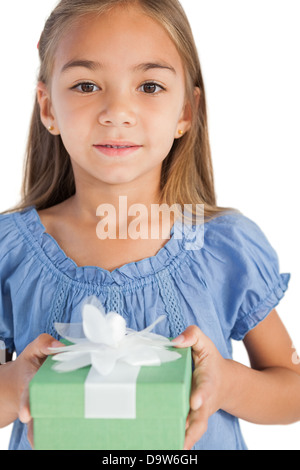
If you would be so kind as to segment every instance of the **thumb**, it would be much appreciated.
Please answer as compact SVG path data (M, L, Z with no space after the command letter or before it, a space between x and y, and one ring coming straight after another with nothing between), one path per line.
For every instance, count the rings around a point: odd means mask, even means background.
M205 349L207 349L212 343L210 339L196 326L192 325L187 328L183 333L172 341L173 345L179 348L193 347L193 353L199 354Z
M26 347L22 353L23 359L27 360L38 368L41 366L47 357L51 352L49 348L61 347L62 345L61 343L51 336L47 334L42 334Z

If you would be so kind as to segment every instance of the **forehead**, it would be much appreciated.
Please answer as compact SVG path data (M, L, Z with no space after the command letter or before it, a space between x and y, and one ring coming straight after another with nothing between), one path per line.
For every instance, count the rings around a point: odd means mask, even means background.
M98 61L110 68L120 69L153 59L168 63L181 75L183 75L183 66L180 56L174 43L165 29L157 22L135 7L126 8L122 7L115 7L112 11L96 16L87 15L79 19L71 26L66 35L62 37L58 45L55 56L54 69L57 73L69 60L84 59Z

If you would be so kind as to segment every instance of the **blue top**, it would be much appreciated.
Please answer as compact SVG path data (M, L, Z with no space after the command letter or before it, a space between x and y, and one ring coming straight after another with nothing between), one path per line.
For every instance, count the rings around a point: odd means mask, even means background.
M53 326L54 322L81 322L81 305L88 296L96 295L105 307L106 312L115 311L125 317L128 327L138 330L145 328L163 313L167 319L156 327L156 332L169 337L175 337L185 330L188 325L195 324L213 341L224 358L232 358L231 339L240 340L272 311L283 297L290 279L290 274L280 274L277 255L257 225L240 213L225 214L201 226L182 231L177 221L171 232L171 238L156 256L128 264L111 272L98 267L78 267L62 250L51 236L46 233L36 210L32 207L22 212L0 216L0 340L4 340L8 349L18 354L40 334L45 333L58 337ZM210 417L207 432L196 445L195 449L231 450L246 449L237 419L221 410ZM14 425L9 449L30 449L26 427L17 420ZM204 234L204 246L200 243Z

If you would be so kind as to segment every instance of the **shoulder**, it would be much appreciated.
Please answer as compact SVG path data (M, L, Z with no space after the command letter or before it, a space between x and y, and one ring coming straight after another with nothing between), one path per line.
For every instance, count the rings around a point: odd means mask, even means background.
M0 260L1 264L5 259L15 260L23 253L22 257L26 251L25 247L28 245L27 240L26 234L27 230L27 226L25 223L25 217L32 217L33 208L29 208L19 212L14 212L0 215Z
M252 220L240 212L234 212L232 211L218 216L205 222L204 224L194 225L185 229L185 239L192 242L194 238L199 243L195 245L195 250L200 248L207 249L212 248L218 251L229 249L230 247L235 250L246 249L256 245L257 249L266 247L270 248L270 244L266 236L260 227ZM193 247L191 242L191 252Z
M206 231L212 236L214 234L218 236L230 237L234 236L237 237L242 235L246 233L250 234L258 233L263 234L258 224L240 212L231 212L219 216L209 221L205 224Z
M8 214L1 214L0 217L0 249L4 247L6 245L11 243L12 239L16 237L18 230L15 219L16 217L16 213L10 213ZM0 252L1 253L2 249Z
M237 212L223 215L212 220L206 224L204 234L205 238L204 242L209 246L213 246L222 250L229 250L229 252L239 252L243 251L243 253L250 252L258 254L260 252L267 252L271 255L275 255L275 252L266 235L256 222L241 213Z
M202 243L200 247L193 249L193 244L191 244L190 256L208 276L210 274L214 279L216 275L231 277L237 279L241 276L246 277L250 274L255 277L259 274L268 277L273 274L278 273L279 267L279 262L277 253L271 244L269 240L258 224L243 214L238 212L231 212L213 219L205 223L204 228L198 227L197 231L202 233Z
M15 216L16 212L14 212L10 213L0 214L0 228L2 229L0 233L2 234L2 230L5 230L9 225L13 223Z

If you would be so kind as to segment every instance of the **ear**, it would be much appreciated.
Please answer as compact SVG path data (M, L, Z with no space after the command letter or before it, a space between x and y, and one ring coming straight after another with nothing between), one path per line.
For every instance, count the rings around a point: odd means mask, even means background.
M192 104L187 100L184 106L181 117L178 123L175 139L181 138L184 134L190 130L192 123L192 118L193 114L192 111L192 107L194 104L195 110L196 109L200 108L199 107L201 92L200 88L196 87L194 89L194 103L192 106Z
M42 122L49 132L54 135L59 135L60 133L57 125L52 106L50 94L46 84L42 82L38 82L37 89L37 98L40 108L40 117Z

